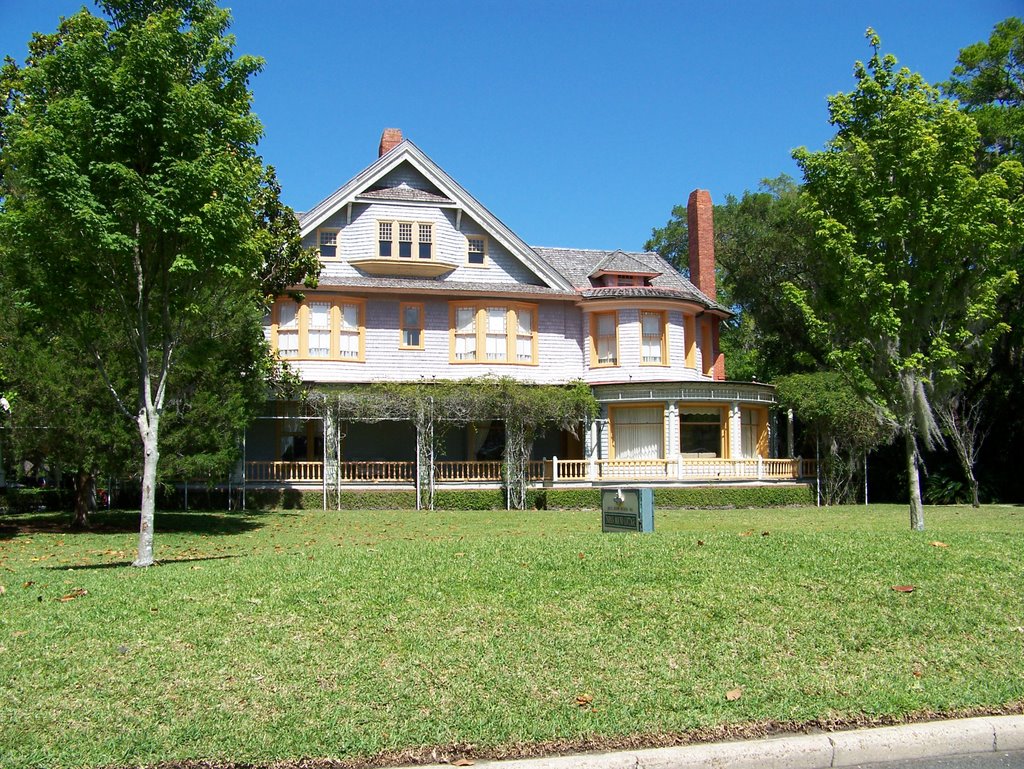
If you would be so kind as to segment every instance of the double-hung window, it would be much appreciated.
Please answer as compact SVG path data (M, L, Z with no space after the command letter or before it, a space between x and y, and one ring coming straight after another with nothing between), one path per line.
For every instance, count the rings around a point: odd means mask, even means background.
M592 326L591 331L594 347L594 353L592 365L596 367L605 366L618 366L617 321L617 312L604 312L592 315Z
M431 259L433 255L432 229L432 225L428 223L417 223L418 239L418 256L422 259Z
M508 344L507 321L507 307L487 307L486 312L486 356L488 361L503 361L507 359Z
M640 314L642 341L641 360L642 364L655 365L663 365L667 363L667 354L665 342L665 315L661 312L642 312Z
M467 235L467 263L471 265L480 266L484 265L486 257L486 240L483 236Z
M456 361L476 361L476 344L477 334L476 325L477 307L456 307L455 314L454 347L454 357Z
M361 305L353 303L340 303L339 308L339 342L338 357L345 359L357 359L361 358L362 325L360 321Z
M378 223L378 255L381 257L392 257L393 222L382 221Z
M298 357L299 351L299 328L298 305L294 301L283 300L278 303L277 346L280 356L284 358Z
M516 332L516 361L522 363L532 363L534 359L534 312L531 308L519 307L515 313L517 321Z
M331 302L316 301L309 303L308 324L308 357L321 357L325 358L330 356L331 336Z
M407 222L400 222L398 225L398 256L401 258L412 258L413 234L413 223Z
M338 231L331 229L322 229L318 231L318 241L320 257L324 259L333 259L338 257Z
M423 349L424 345L423 336L423 305L418 303L401 303L400 308L400 330L401 334L400 347L404 349Z

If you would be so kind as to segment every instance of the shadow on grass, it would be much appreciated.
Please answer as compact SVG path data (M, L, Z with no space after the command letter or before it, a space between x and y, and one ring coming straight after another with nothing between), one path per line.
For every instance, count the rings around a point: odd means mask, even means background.
M53 571L71 571L100 570L131 567L132 561L118 561L96 564L77 564L54 566L45 567ZM216 556L202 556L182 558L172 558L155 561L151 568L197 562L221 560L239 558L241 555L220 555Z
M105 511L91 515L89 528L72 528L71 523L71 514L63 512L12 514L0 516L0 539L10 539L18 536L36 534L59 534L72 536L80 534L112 534L137 532L139 528L139 513L135 511ZM155 514L155 531L157 535L171 533L187 533L209 535L235 535L261 529L265 524L266 512L161 512Z

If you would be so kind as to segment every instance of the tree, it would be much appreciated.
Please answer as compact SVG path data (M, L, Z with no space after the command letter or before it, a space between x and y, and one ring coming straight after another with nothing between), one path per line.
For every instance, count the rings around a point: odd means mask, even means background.
M998 23L994 28L988 42L978 42L961 50L950 80L941 85L945 92L959 100L965 110L975 118L981 134L981 142L984 152L982 158L986 167L992 167L1005 157L1012 157L1024 162L1024 60L1024 21L1016 17L1010 17Z
M792 409L796 418L813 434L817 445L824 445L825 451L820 457L820 476L823 481L823 494L825 505L855 502L857 489L855 483L862 466L861 462L868 452L891 439L891 432L880 423L873 408L836 372L816 372L783 376L775 381L781 405Z
M263 302L259 276L283 274L267 266L267 257L286 259L302 252L293 244L279 245L258 226L281 209L273 184L255 150L262 128L250 109L249 79L263 66L259 58L232 55L234 40L227 32L231 16L209 0L99 0L107 19L83 11L62 21L54 35L34 35L24 67L8 60L0 74L0 236L10 241L17 277L48 327L59 328L89 353L119 408L135 420L143 448L140 531L137 567L153 563L153 524L161 423L175 366L197 340L208 338L214 320L233 315L236 301ZM132 394L119 389L110 373L121 355L132 363ZM128 349L114 352L103 345L101 330L115 324Z
M893 55L879 55L879 37L867 30L873 54L867 65L856 62L856 90L829 98L830 121L838 131L822 153L799 149L794 155L803 172L807 219L812 226L815 258L806 288L788 282L785 292L802 313L812 337L827 350L827 361L870 397L881 418L903 436L908 473L911 527L920 531L924 526L919 477L921 439L927 447L940 435L928 395L937 381L961 379L964 356L989 347L1006 328L998 316L998 299L1016 283L1017 276L1009 257L1018 238L1022 173L1018 163L1003 163L991 173L975 176L974 157L979 138L973 119L943 98L918 75L897 67Z

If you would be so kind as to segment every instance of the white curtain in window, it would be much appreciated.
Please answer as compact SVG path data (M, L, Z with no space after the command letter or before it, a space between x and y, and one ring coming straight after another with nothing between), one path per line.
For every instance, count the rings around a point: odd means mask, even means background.
M506 309L502 307L489 307L487 311L486 355L489 360L505 360L507 354Z
M298 326L297 303L290 301L282 301L279 306L278 315L278 350L282 356L295 356L298 352Z
M340 309L339 353L342 358L359 358L359 338L360 334L359 323L359 306L354 304L341 304Z
M642 348L643 363L661 363L662 339L661 316L654 314L642 314Z
M471 360L476 358L476 337L475 322L476 310L472 308L456 308L456 344L455 357L459 360Z
M611 427L616 459L657 459L664 458L664 444L663 409L659 407L642 408L622 408L611 410Z
M517 358L520 361L532 361L533 355L533 311L526 309L519 309L517 313L517 338L516 342Z
M616 364L616 316L612 314L597 315L596 329L597 335L597 359L599 364Z
M308 351L310 356L327 357L330 352L330 316L331 304L327 302L310 302L309 307Z

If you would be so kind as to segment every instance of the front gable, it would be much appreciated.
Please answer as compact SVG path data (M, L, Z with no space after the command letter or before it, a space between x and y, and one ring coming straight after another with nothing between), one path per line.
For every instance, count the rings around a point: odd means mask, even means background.
M455 282L469 280L532 284L559 291L572 291L570 283L411 142L404 140L323 201L301 216L300 223L305 244L321 248L327 279L335 272L340 280L348 267L356 276L403 276Z

